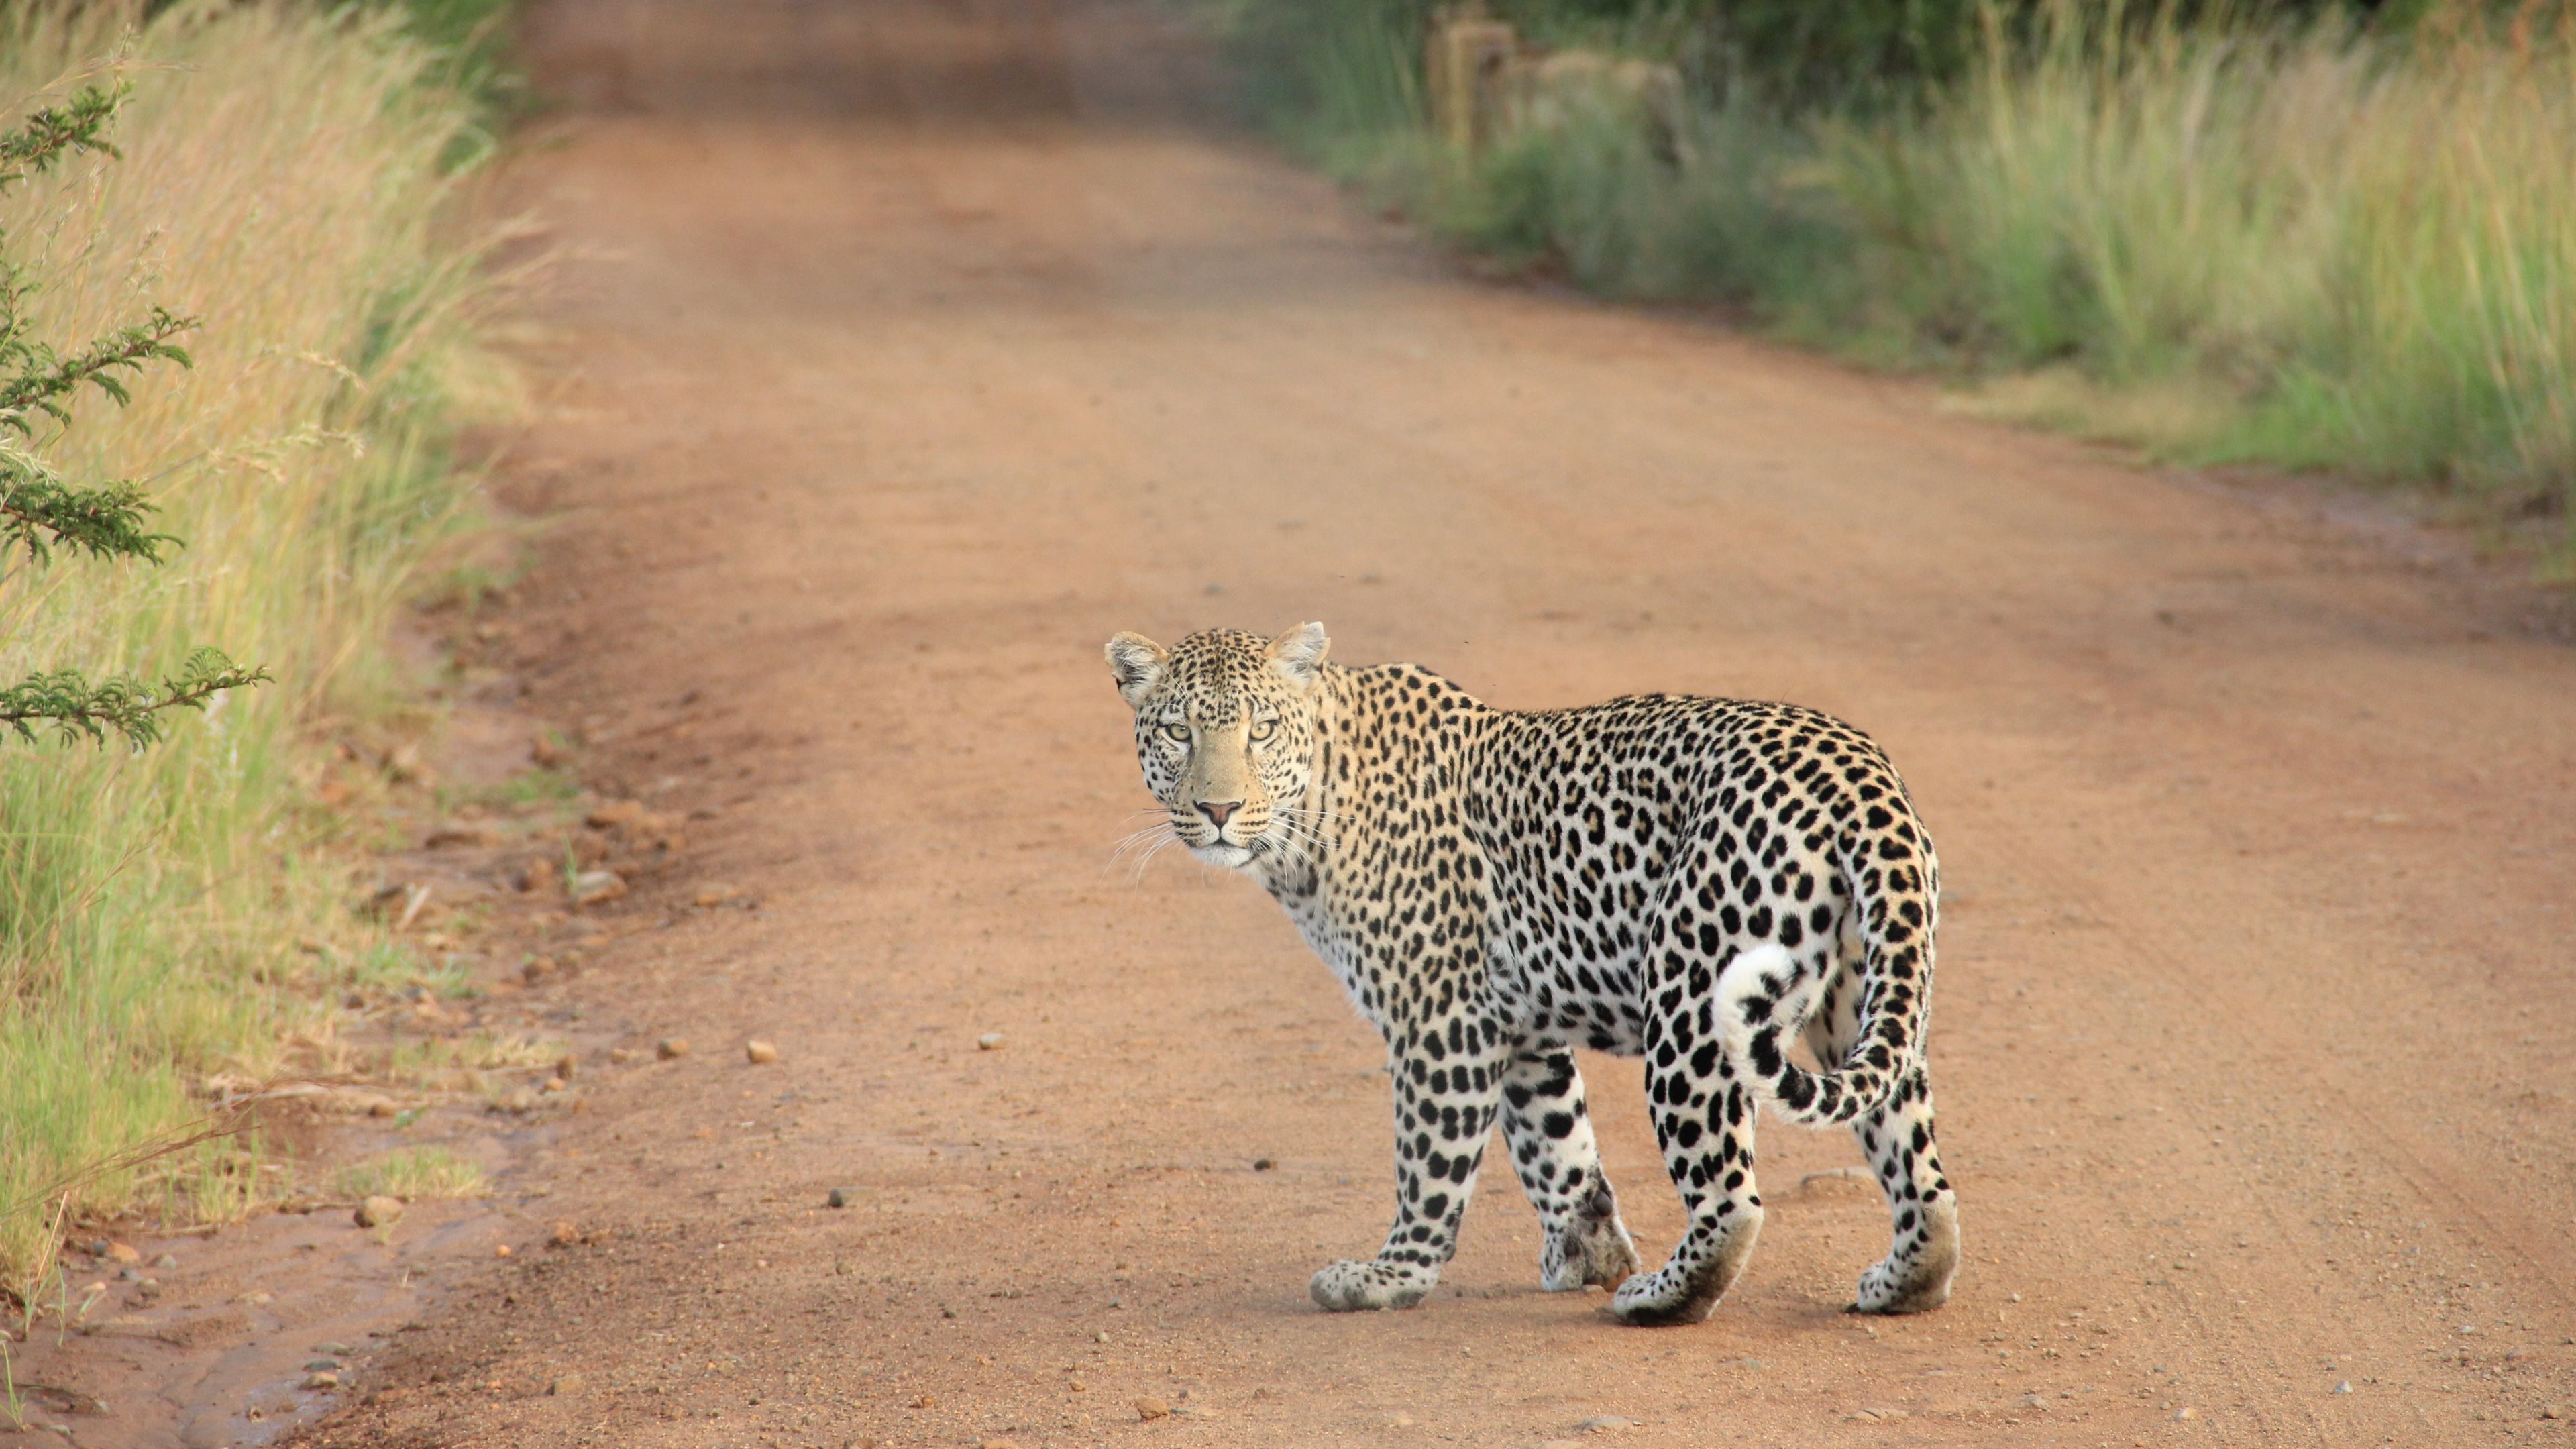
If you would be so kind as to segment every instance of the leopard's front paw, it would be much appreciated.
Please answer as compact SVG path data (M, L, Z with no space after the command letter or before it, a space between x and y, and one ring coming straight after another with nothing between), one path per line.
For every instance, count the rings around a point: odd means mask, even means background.
M1612 1317L1633 1326L1658 1326L1699 1323L1713 1313L1720 1295L1704 1291L1696 1279L1703 1275L1678 1271L1670 1264L1654 1272L1634 1274L1619 1285L1607 1310Z
M1316 1304L1331 1312L1374 1311L1415 1308L1438 1282L1436 1273L1417 1265L1378 1260L1354 1261L1345 1260L1330 1264L1313 1275L1309 1291Z
M1619 1219L1614 1199L1605 1186L1597 1190L1567 1222L1548 1228L1540 1258L1543 1290L1551 1292L1577 1291L1588 1286L1615 1287L1637 1271L1640 1263L1633 1241Z

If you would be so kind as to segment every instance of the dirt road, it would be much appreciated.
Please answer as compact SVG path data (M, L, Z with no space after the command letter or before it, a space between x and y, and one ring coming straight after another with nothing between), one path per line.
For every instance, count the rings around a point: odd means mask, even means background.
M1692 325L1479 282L1211 117L1204 57L1147 12L984 0L553 0L528 22L539 75L566 102L515 174L571 251L540 353L564 400L513 465L514 501L559 520L514 625L529 710L586 731L595 784L695 811L693 866L608 909L629 928L569 989L598 1045L691 1037L690 1057L583 1069L590 1100L521 1176L592 1241L493 1265L383 1371L392 1391L306 1435L340 1445L1531 1445L1619 1415L1587 1443L2437 1445L2576 1441L2576 998L2576 661L2454 570L2288 508L1943 415L1934 398ZM1536 1286L1533 1214L1490 1174L1443 1290L1419 1313L1326 1317L1305 1298L1312 1269L1377 1243L1390 1189L1382 1052L1266 897L1170 855L1137 877L1109 859L1142 795L1103 638L1326 620L1340 661L1422 661L1503 705L1553 707L1647 688L1795 699L1862 723L1901 763L1940 841L1949 889L1932 1057L1969 1251L1954 1304L1925 1318L1869 1322L1840 1313L1887 1230L1850 1138L1774 1127L1763 1142L1769 1221L1747 1279L1704 1327L1637 1332ZM1589 1062L1609 1165L1650 1257L1676 1230L1629 1063ZM683 909L707 877L755 892L759 912Z

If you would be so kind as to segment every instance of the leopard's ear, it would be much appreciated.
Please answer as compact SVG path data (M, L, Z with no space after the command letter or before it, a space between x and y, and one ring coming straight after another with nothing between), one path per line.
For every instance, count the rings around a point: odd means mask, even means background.
M1115 677L1119 691L1132 708L1139 707L1161 676L1169 655L1161 646L1139 634L1122 631L1110 639L1104 647L1104 656Z
M1268 653L1272 665L1288 680L1302 689L1310 689L1319 677L1321 668L1330 647L1330 641L1321 622L1308 622L1279 636L1270 643Z

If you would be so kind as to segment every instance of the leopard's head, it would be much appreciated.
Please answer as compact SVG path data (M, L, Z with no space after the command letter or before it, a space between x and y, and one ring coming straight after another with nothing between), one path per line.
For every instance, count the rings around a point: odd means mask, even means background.
M1269 858L1296 854L1320 834L1300 807L1312 778L1328 638L1321 623L1307 623L1273 639L1243 631L1208 631L1190 635L1168 650L1136 633L1122 633L1109 640L1104 652L1122 695L1134 711L1137 749L1146 784L1168 813L1172 833L1203 861L1243 869Z

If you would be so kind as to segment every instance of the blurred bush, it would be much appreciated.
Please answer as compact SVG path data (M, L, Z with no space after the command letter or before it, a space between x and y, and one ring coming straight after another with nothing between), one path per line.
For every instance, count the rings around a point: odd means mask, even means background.
M2555 3L2417 5L2374 13L2318 4L2117 6L2061 0L1901 0L1826 7L1753 0L1685 0L1659 9L1599 0L1494 0L1530 43L1663 58L1680 66L1690 99L1677 148L1613 113L1462 146L1431 131L1421 76L1430 8L1414 0L1277 0L1225 14L1255 101L1290 144L1436 232L1508 265L1556 269L1605 294L1727 300L1773 331L1873 363L1946 369L1975 380L1993 411L2144 445L2167 457L2318 467L2442 486L2487 520L2555 529L2551 569L2576 573L2576 536L2561 523L2576 487L2576 9Z

